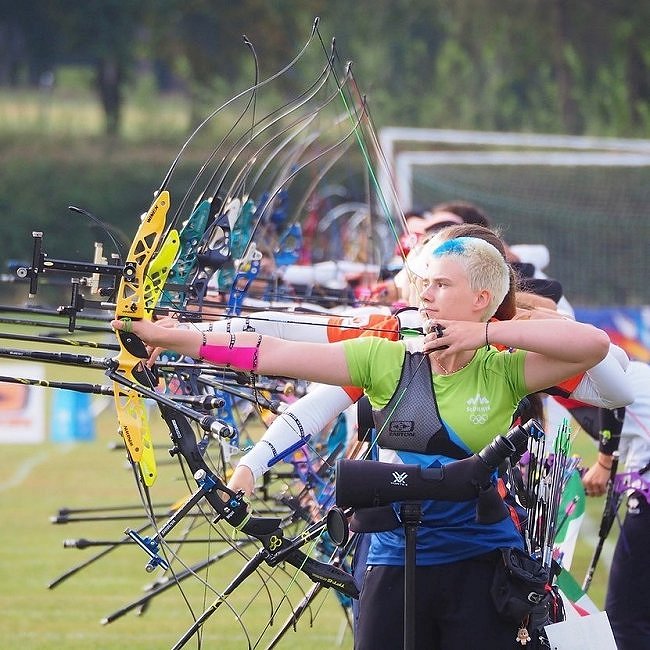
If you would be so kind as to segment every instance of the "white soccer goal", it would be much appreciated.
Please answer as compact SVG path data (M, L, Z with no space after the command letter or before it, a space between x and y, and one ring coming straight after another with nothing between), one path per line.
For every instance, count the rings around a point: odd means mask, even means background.
M402 209L427 209L440 202L454 200L470 201L483 208L510 243L545 243L551 251L551 261L547 272L561 281L572 300L582 304L637 305L650 303L650 264L647 253L650 232L650 140L402 128L389 127L380 132L380 142L389 166L379 178L384 197L394 196L393 186Z

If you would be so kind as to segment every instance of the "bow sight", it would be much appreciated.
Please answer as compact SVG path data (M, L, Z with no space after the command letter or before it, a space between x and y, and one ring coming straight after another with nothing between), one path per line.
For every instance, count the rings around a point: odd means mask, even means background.
M21 279L29 279L29 298L34 297L37 293L40 274L62 271L86 276L81 278L72 278L72 291L69 305L58 307L57 313L68 317L68 329L71 333L75 330L77 314L86 307L106 308L110 303L115 301L115 296L117 288L117 278L123 275L124 267L119 264L109 264L103 252L103 244L96 242L93 263L50 258L43 250L43 232L32 231L33 243L32 263L30 267L17 267L16 272L17 277ZM88 300L80 291L81 286L89 286L91 293L107 300ZM111 284L102 283L102 278L106 276L112 277ZM110 257L114 262L119 262L119 256L115 253Z

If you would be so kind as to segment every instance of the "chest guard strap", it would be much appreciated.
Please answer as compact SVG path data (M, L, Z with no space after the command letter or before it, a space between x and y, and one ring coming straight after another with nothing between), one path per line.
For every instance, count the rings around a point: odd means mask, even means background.
M451 440L440 416L433 386L431 365L428 357L420 352L407 352L405 358L399 383L389 402L382 409L373 409L372 414L376 429L379 433L378 444L383 448L394 450L428 454L437 454L456 459L468 458L470 454Z

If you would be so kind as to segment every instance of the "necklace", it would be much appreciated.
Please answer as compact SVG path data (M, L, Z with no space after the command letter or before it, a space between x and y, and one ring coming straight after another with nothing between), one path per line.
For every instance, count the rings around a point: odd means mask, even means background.
M465 368L470 364L474 357L473 355L468 361L458 368L454 370L448 370L435 356L431 355L431 357L444 373L444 375L448 375L459 371Z

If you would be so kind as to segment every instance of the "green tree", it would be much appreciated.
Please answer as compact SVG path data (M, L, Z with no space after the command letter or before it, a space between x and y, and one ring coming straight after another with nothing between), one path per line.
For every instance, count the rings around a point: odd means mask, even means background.
M193 124L218 102L249 86L253 78L253 55L243 42L244 33L255 48L262 78L285 66L306 39L314 18L319 15L323 47L317 41L297 66L275 83L267 101L278 106L299 92L320 71L331 36L335 36L340 59L354 61L353 73L369 99L376 123L449 128L546 131L629 136L646 136L650 125L650 4L615 0L412 0L242 0L91 0L81 3L70 0L0 2L0 81L27 77L34 81L43 69L71 60L94 66L97 91L106 115L107 132L117 133L127 85L141 59L163 63L182 83L192 102Z
M43 74L51 70L56 51L57 39L51 32L48 22L46 4L35 0L24 0L18 3L7 0L0 0L0 84L15 86L29 83L38 85Z
M223 0L162 0L150 14L149 20L152 36L152 54L161 59L186 81L191 100L194 122L204 115L207 107L213 107L215 95L224 98L251 85L253 80L254 62L252 50L244 45L244 35L252 45L259 60L260 74L263 79L281 68L294 57L301 43L306 40L311 26L310 8L316 3L291 0L269 3L264 0L245 0L238 2ZM297 91L304 77L297 71L278 80L278 88L288 96Z
M80 3L70 0L53 0L47 5L48 17L57 41L60 60L71 59L86 62L93 66L95 88L105 115L106 133L112 137L118 134L121 121L125 85L133 71L139 34L150 6L149 1L129 0L90 0Z

